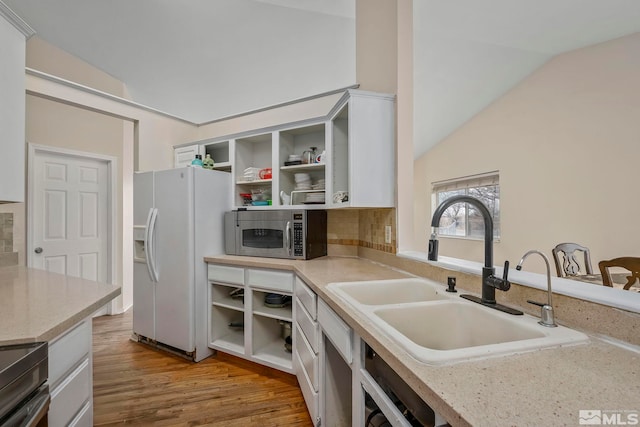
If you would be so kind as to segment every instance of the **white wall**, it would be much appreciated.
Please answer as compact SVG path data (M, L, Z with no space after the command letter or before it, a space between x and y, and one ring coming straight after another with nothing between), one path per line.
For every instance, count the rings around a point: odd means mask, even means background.
M526 250L536 248L551 256L551 248L564 241L578 242L591 248L593 262L619 256L640 256L637 239L640 234L640 223L634 219L640 203L635 195L638 178L637 160L640 156L640 65L637 53L640 49L640 33L557 56L440 143L415 162L414 250L426 251L431 213L431 182L495 170L500 170L502 230L502 240L495 244L495 263L500 265L505 258L515 263ZM483 243L441 238L439 254L481 262L483 258ZM541 263L537 271L543 271Z

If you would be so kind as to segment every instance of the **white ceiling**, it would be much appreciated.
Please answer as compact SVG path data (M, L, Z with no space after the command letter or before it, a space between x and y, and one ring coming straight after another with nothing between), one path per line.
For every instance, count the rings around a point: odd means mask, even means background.
M134 101L197 123L203 122L337 89L355 84L355 0L191 0L187 1L151 0L4 0L6 4L33 28L39 37L93 65L125 83L130 95Z
M198 123L204 122L352 85L355 81L355 0L56 0L2 0L35 29L40 37L123 81L134 101ZM421 155L556 54L640 31L640 0L414 0L414 71L415 157Z

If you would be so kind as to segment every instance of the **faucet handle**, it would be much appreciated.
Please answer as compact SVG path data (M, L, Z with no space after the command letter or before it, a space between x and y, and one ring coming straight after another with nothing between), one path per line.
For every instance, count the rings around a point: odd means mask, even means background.
M507 260L505 260L503 272L503 281L507 283L508 283L508 279L509 261Z
M509 261L507 260L504 265L503 277L499 278L492 275L486 278L486 283L492 287L504 291L508 291L511 285L508 279L508 275Z

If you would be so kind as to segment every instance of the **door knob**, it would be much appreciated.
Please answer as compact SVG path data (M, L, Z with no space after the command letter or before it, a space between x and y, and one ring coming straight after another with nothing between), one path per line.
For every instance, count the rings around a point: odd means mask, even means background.
M40 247L36 247L38 248L35 248L34 252L37 254L39 254L43 252L43 249Z

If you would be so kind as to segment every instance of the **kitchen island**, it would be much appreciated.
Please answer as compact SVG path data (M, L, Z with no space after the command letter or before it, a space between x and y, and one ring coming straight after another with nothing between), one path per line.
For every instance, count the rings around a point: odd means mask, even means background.
M99 283L87 280L20 266L0 267L0 346L48 341L48 386L51 400L48 413L48 426L73 425L90 427L93 423L93 372L91 347L92 341L92 315L121 293L120 286Z
M580 425L580 411L596 410L621 422L633 421L640 411L640 369L640 353L636 347L622 343L614 345L612 340L586 331L590 339L588 343L572 346L551 348L514 355L490 358L441 366L431 366L415 360L384 332L353 308L327 289L328 283L339 282L413 277L409 273L361 258L326 257L308 261L295 261L221 255L204 258L206 262L225 265L293 271L365 342L430 406L453 426L503 426Z
M0 267L0 345L4 345L51 340L90 315L121 294L120 286L99 283L91 281L19 266Z

